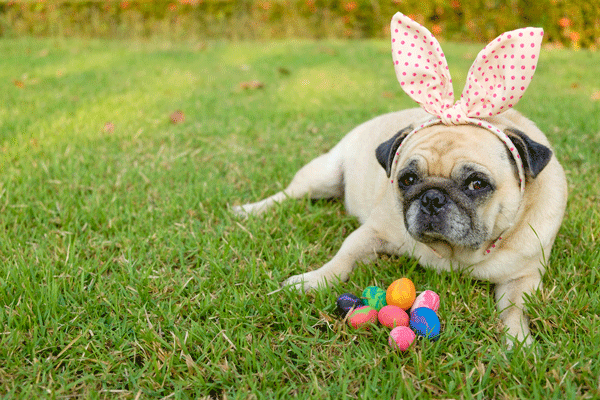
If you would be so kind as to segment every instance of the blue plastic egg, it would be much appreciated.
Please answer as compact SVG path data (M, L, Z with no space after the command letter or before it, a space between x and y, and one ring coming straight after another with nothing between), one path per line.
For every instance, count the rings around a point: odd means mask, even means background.
M420 307L410 312L410 328L414 330L418 335L423 336L431 340L437 340L441 330L441 324L439 318L435 312L435 311L425 307Z

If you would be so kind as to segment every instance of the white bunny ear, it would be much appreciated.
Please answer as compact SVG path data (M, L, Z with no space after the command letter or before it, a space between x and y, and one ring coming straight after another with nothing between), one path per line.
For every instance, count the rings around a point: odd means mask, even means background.
M532 80L537 64L543 36L543 29L537 28L526 28L504 33L487 45L478 55L469 71L466 84L461 97L462 108L466 111L467 117L478 118L489 117L501 113L514 106L521 98Z
M438 115L439 111L451 107L454 103L454 93L446 59L439 43L427 29L401 13L396 13L391 22L392 54L397 78L404 91L427 111L434 115Z
M460 100L455 105L452 82L444 54L439 43L426 28L398 12L393 18L391 24L392 48L396 75L403 90L429 113L438 117L445 125L470 123L469 118L485 118L501 113L514 106L522 96L531 81L536 68L544 30L536 28L526 28L504 33L489 44L480 52L470 69L465 87Z

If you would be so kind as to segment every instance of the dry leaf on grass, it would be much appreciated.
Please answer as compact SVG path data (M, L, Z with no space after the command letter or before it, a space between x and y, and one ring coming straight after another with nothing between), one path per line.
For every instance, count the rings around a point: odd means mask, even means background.
M173 124L176 124L181 123L185 121L185 115L181 110L177 110L170 115L170 119Z
M283 67L279 67L278 70L279 74L284 75L286 76L291 74L291 71L287 68Z
M255 89L260 89L264 88L264 83L260 81L256 80L252 80L252 81L243 82L239 84L240 89L246 90Z

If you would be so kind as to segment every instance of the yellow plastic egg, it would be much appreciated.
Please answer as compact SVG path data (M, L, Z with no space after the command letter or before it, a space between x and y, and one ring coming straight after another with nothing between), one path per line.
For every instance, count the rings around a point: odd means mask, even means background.
M388 305L395 305L405 310L409 309L412 305L415 300L416 294L415 286L411 280L407 278L402 278L393 282L388 288L386 292L386 301Z

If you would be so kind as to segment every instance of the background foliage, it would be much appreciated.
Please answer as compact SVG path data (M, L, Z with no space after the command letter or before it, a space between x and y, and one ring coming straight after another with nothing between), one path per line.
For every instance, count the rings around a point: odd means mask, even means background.
M113 38L166 36L172 39L217 37L235 39L263 39L296 37L309 38L384 38L388 36L390 18L397 11L403 12L427 27L438 37L452 40L489 41L504 31L530 25L541 26L546 30L546 41L557 46L597 49L600 45L600 0L581 1L577 0L541 0L534 2L522 0L398 0L386 1L364 0L208 0L134 1L39 1L13 1L0 4L0 36L12 36L25 34L39 36L76 36Z

